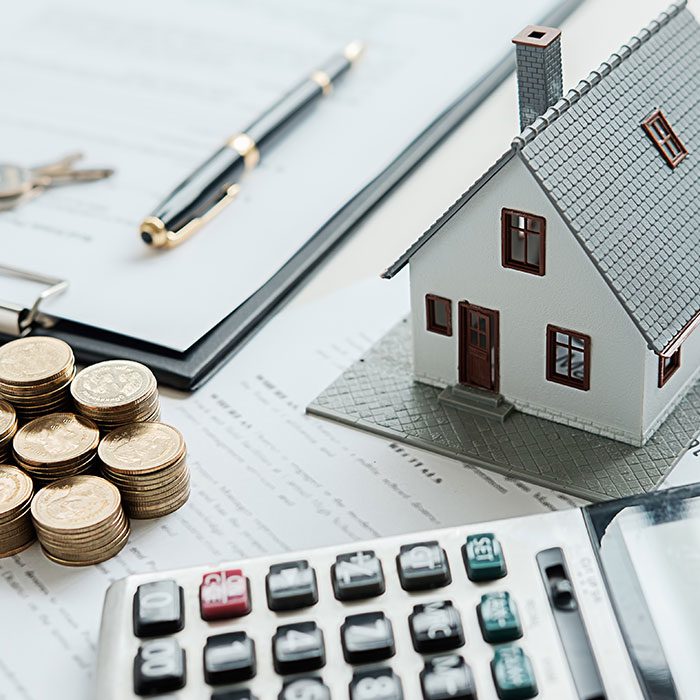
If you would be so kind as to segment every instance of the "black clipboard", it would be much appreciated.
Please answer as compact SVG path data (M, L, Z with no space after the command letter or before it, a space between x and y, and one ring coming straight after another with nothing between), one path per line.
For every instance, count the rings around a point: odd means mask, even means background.
M351 232L353 228L378 203L493 91L508 77L515 67L515 56L509 51L480 80L466 91L415 138L391 164L349 201L290 258L288 262L251 296L183 353L94 327L52 317L50 328L35 323L29 330L31 335L48 335L62 339L71 345L79 363L88 364L106 359L126 358L141 362L150 367L161 384L185 391L193 391L203 384L248 341L270 316L276 313L322 262ZM541 24L557 26L584 0L562 0L558 7L541 20ZM30 310L18 308L15 304L0 304L0 313L17 313L19 322L26 322ZM15 333L3 332L0 336L4 341L16 337Z

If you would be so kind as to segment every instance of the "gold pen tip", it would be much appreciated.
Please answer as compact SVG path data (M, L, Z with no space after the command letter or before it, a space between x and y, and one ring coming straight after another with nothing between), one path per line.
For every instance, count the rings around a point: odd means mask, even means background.
M346 46L343 52L344 57L349 61L353 63L361 57L365 50L365 44L360 41L353 41Z

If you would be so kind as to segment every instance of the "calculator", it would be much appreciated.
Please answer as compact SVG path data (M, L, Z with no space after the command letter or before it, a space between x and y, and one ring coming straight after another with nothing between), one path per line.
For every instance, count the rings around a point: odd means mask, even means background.
M321 549L126 577L112 585L106 596L101 627L96 696L101 700L122 700L151 697L167 700L526 700L670 700L700 698L696 673L700 648L700 486L691 486L565 511L416 533Z

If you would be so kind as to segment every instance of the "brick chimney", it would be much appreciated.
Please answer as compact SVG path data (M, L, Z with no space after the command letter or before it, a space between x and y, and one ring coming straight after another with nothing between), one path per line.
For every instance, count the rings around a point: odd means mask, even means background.
M521 131L562 97L561 34L560 29L543 26L529 25L512 39L516 47L516 53L520 125Z

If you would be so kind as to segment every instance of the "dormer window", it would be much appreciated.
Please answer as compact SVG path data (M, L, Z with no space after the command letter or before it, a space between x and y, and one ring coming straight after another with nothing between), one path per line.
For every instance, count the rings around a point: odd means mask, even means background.
M654 112L642 122L642 126L670 167L675 168L688 155L688 151L670 125L662 111L659 109Z
M502 244L502 266L541 276L545 275L545 236L546 222L543 217L532 214L510 209L503 209L501 216Z

